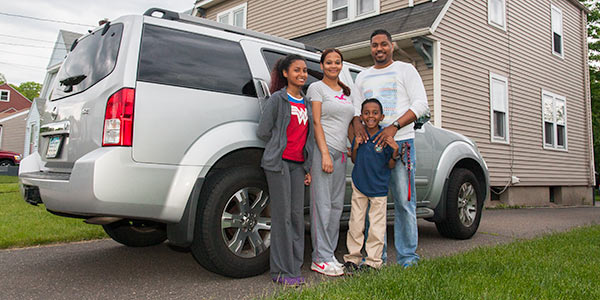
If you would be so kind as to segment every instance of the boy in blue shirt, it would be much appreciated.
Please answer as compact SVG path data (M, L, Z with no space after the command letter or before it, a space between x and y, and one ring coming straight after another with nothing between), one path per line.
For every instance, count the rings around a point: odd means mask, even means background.
M391 171L400 157L398 145L390 135L385 141L385 147L377 146L370 137L378 135L382 128L379 124L384 118L382 104L375 98L366 99L362 104L360 117L364 125L369 139L365 142L358 137L353 138L351 158L354 164L352 175L352 192L351 212L347 237L347 246L349 253L344 256L344 269L348 275L359 269L358 265L363 259L361 252L364 240L365 219L369 201L371 205L368 214L370 225L365 248L367 255L362 268L368 269L373 268L378 269L383 265L382 257L386 228L386 213L388 186L391 175Z

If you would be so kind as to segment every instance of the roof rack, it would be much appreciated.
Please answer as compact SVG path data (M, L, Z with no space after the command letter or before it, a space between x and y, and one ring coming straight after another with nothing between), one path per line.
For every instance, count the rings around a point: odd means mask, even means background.
M221 23L203 18L200 18L189 15L183 14L160 8L149 8L144 14L144 16L149 16L163 19L176 21L200 25L214 29L230 32L277 43L292 47L317 53L322 51L318 48L306 45L302 43L267 34L230 25Z

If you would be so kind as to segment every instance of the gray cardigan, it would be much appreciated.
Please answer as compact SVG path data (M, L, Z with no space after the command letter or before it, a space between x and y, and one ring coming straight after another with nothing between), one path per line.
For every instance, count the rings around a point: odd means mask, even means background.
M267 101L261 115L256 136L267 143L266 144L261 163L261 165L265 170L278 172L283 170L283 162L282 155L287 143L287 128L291 118L291 106L289 103L286 89L285 87L280 90L275 92ZM305 105L307 110L308 118L308 133L304 150L304 160L303 167L306 173L309 173L311 165L315 141L314 134L312 111L310 100L303 95Z

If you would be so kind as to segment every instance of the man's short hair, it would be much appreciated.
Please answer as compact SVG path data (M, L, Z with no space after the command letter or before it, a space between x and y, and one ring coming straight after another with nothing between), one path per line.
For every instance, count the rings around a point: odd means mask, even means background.
M378 29L374 31L373 32L370 37L370 41L372 41L373 37L377 35L383 34L387 37L390 42L392 42L392 38L390 33L387 30L383 29Z

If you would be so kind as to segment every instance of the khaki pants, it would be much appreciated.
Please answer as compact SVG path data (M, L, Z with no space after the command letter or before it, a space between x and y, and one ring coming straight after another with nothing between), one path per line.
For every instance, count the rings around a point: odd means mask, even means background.
M369 210L369 217L370 225L365 248L367 255L364 263L375 268L380 268L382 264L382 257L386 228L386 212L387 196L377 197L368 197L362 193L352 184L353 191L352 196L350 221L349 222L349 229L347 235L347 246L349 253L344 256L344 261L349 261L358 265L362 260L361 250L364 240L364 230L367 207L370 200L371 206Z

